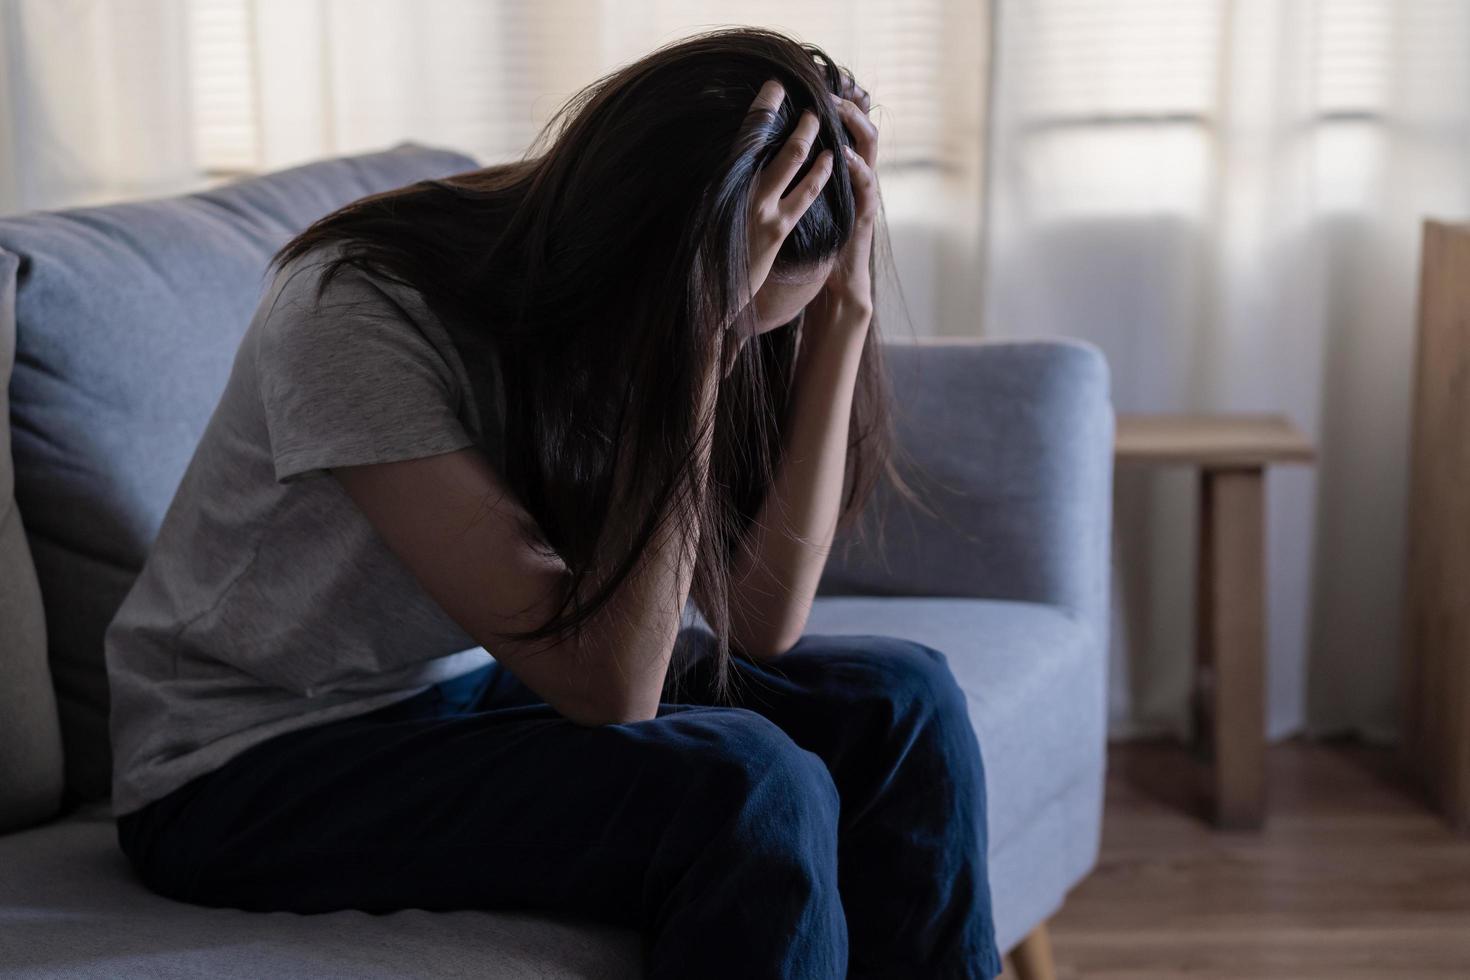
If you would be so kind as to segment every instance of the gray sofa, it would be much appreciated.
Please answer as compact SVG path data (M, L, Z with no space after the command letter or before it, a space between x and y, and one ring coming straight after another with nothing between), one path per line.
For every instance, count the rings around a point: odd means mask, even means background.
M108 802L107 695L101 636L142 562L213 407L260 292L268 253L312 219L364 193L477 167L469 156L404 142L383 152L329 159L189 195L0 218L0 391L8 391L9 425L0 425L0 977L634 977L639 971L636 937L627 931L546 916L494 912L292 915L192 907L155 896L135 880L117 844ZM881 493L872 507L888 512L884 548L838 547L825 572L808 632L883 633L912 638L944 650L966 692L988 768L991 872L999 940L1009 950L1046 920L1097 860L1103 787L1112 425L1106 365L1096 348L1067 340L1015 343L952 340L888 345L905 473L928 496L937 520Z

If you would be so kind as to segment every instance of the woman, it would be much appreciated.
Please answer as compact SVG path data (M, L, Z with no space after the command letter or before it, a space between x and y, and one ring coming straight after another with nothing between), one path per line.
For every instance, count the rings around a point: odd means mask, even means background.
M820 51L773 32L717 31L665 47L593 84L564 108L527 159L368 196L325 216L283 246L221 398L139 578L107 632L119 842L141 877L155 891L196 904L265 910L524 908L580 915L641 929L650 977L991 977L999 972L987 888L983 766L964 701L941 651L892 637L801 635L836 526L854 521L887 458L888 431L869 267L879 203L868 95ZM710 628L683 623L691 600Z

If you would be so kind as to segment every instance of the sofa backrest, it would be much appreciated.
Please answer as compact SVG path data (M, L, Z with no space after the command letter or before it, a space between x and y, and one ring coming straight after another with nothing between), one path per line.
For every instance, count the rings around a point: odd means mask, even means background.
M983 598L1046 603L1067 611L1105 641L1109 612L1113 417L1108 366L1102 351L1091 343L1067 338L1008 340L940 336L884 345L894 413L895 471L920 500L917 506L882 481L855 528L835 537L817 594Z
M328 159L179 196L0 218L0 322L0 355L15 341L9 403L15 503L24 522L24 540L16 532L8 497L8 472L0 472L0 610L7 639L0 660L1 685L30 684L31 717L0 712L0 746L23 739L43 748L56 723L44 717L51 691L43 689L46 647L65 756L65 789L77 801L103 798L110 790L107 690L101 643L105 629L139 570L199 439L223 389L239 342L264 289L267 259L287 239L315 219L358 197L421 180L472 170L480 163L460 153L404 142L382 152ZM53 793L45 774L27 771L31 799ZM31 560L45 617L20 607L39 598L25 587ZM0 789L0 829L5 825L6 792ZM0 781L11 776L0 750ZM15 622L23 627L18 645L10 634Z

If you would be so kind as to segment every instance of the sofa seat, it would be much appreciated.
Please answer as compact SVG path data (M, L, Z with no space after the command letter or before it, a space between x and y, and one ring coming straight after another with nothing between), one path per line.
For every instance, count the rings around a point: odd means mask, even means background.
M945 653L953 674L966 694L986 769L990 872L997 942L1002 950L1012 949L1034 925L1058 911L1061 897L1095 865L1099 851L1106 737L1105 662L1098 655L1100 640L1067 611L1049 604L1010 600L925 597L830 596L817 598L807 623L806 633L858 634L874 633L916 640Z
M481 911L445 913L410 909L379 916L351 911L307 916L198 907L155 896L137 881L116 843L115 827L106 804L92 804L48 825L0 838L0 958L6 978L243 978L275 977L350 978L634 978L640 975L639 937L632 931L542 915ZM997 600L833 596L816 599L807 633L877 633L913 639L944 651L968 699L986 761L998 940L1007 949L1094 860L1098 739L1076 737L1081 728L1103 724L1095 641L1066 613L1045 604ZM1042 840L1068 843L1039 849Z

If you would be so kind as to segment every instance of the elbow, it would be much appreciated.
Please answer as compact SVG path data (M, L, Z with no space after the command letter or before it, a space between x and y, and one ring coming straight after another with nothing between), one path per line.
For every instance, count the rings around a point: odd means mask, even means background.
M579 700L575 702L562 702L553 705L557 712L575 724L585 727L598 727L650 720L657 716L658 699L614 697Z
M736 645L741 653L754 660L765 662L777 659L789 651L802 637L805 627L805 617L801 621L787 625L784 629L768 632L760 636L742 639Z
M765 644L747 647L741 647L741 652L751 659L762 662L769 662L778 659L786 653L794 645L796 641Z
M811 600L805 601L789 601L774 609L768 608L753 610L748 606L732 605L731 644L743 654L757 661L770 661L781 657L797 644L805 632L811 608Z
M658 714L668 659L658 662L616 652L609 654L604 650L584 651L569 643L562 643L540 651L511 643L497 645L496 657L558 715L581 727L597 727L652 719Z
M618 725L650 720L656 717L657 711L635 710L592 710L584 712L573 712L561 711L564 717L576 724L585 727L601 727L609 725Z

